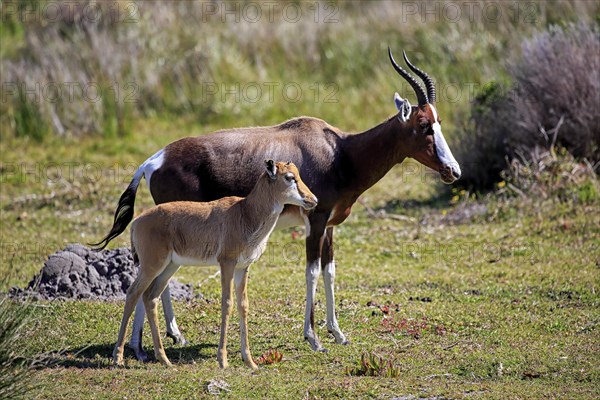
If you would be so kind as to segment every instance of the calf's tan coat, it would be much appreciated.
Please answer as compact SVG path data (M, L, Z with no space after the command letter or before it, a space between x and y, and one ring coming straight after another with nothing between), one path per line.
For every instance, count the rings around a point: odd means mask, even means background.
M246 287L248 266L259 258L285 204L296 205L308 210L317 206L317 199L301 180L298 170L294 164L267 160L266 164L267 170L261 175L248 197L227 197L209 202L174 202L162 204L144 212L133 222L131 230L131 243L134 260L139 263L139 274L128 291L117 343L113 353L114 361L118 366L123 364L124 343L129 319L141 294L151 329L156 359L167 365L171 365L165 353L158 329L157 304L172 275L183 265L219 265L221 270L222 298L222 318L218 360L222 368L227 367L226 335L229 316L232 308L232 283L235 282L238 311L240 315L241 345L242 358L247 366L257 369L250 352L247 335L247 323L248 303Z

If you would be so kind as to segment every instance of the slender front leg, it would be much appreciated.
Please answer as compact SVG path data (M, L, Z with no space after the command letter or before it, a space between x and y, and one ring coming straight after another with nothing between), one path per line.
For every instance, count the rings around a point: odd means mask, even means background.
M306 275L306 304L304 328L304 337L310 344L314 351L328 351L322 347L315 330L314 317L314 305L316 292L316 288L320 272L320 259L323 239L327 217L326 215L318 214L313 214L310 218L310 234L306 240L306 252L307 256Z
M235 262L221 262L221 273L222 295L222 317L220 337L217 359L221 368L227 368L228 364L227 357L227 331L229 318L232 308L232 291L233 287L232 283L235 266Z
M323 278L325 290L327 317L327 325L328 331L334 335L336 343L341 344L346 344L350 343L346 339L340 328L339 328L335 312L335 297L334 293L335 267L333 243L333 227L327 227L326 233L322 248L322 258L321 258L323 273Z
M134 351L136 357L139 361L146 362L148 361L148 357L147 353L143 350L142 345L142 340L143 326L145 319L145 308L143 304L143 300L140 298L136 305L133 324L132 334L128 346L130 348Z
M249 307L247 295L247 287L248 267L242 268L235 269L234 277L238 311L240 318L240 328L241 350L242 358L246 366L247 366L253 369L258 369L257 365L253 361L248 342L248 328L247 323L248 307Z
M161 295L161 300L162 302L164 315L167 328L167 336L173 340L174 344L186 345L189 343L181 333L179 329L175 317L171 297L169 286L167 285L165 289Z

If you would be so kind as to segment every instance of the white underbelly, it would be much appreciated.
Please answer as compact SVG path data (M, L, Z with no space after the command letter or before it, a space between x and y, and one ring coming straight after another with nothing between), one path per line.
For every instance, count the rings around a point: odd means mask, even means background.
M193 257L181 256L174 251L173 250L171 257L172 262L177 265L200 266L219 266L219 262L217 261L216 257L212 257L207 259L195 258Z

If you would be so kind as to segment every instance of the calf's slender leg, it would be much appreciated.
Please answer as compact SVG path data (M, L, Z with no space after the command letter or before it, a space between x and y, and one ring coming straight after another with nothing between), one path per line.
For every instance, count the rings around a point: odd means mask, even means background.
M239 268L235 269L234 278L236 293L238 311L240 318L240 327L241 349L242 358L246 366L247 366L253 369L258 369L257 365L253 361L248 342L248 328L247 324L248 308L249 307L247 295L247 287L248 267L244 268Z
M172 365L168 359L164 350L158 326L158 315L157 308L161 293L165 290L172 275L179 269L179 265L175 264L171 262L164 270L152 283L144 293L143 299L147 314L149 323L151 330L155 355L156 359L162 363L168 366Z
M132 333L128 346L133 350L138 360L144 362L148 361L148 354L143 350L142 343L143 326L146 314L142 299L140 299L137 304L135 309ZM163 310L167 327L167 336L173 340L174 344L187 345L188 343L184 336L180 332L176 321L172 304L169 287L168 284L161 295L161 299L163 306Z
M229 319L232 309L232 292L233 286L232 284L235 267L235 262L226 261L220 263L221 271L222 299L221 305L222 317L220 335L220 339L217 357L220 368L227 368L228 364L227 357L227 331Z
M160 273L163 268L154 269L149 268L146 270L141 270L127 292L123 315L118 336L118 339L113 352L113 360L116 365L123 365L123 358L125 339L127 332L129 320L138 300L142 294L151 284L158 273Z
M335 312L335 298L334 291L335 271L336 267L334 259L333 236L333 227L327 227L322 247L321 258L326 301L327 330L334 335L336 343L341 344L346 344L350 343L346 339L340 328L339 328Z

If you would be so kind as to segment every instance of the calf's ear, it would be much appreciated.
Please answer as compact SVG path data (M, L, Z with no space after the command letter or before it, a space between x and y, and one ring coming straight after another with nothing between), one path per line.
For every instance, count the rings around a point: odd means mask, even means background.
M268 176L272 179L276 179L277 168L274 161L270 159L269 160L265 160L265 163Z

